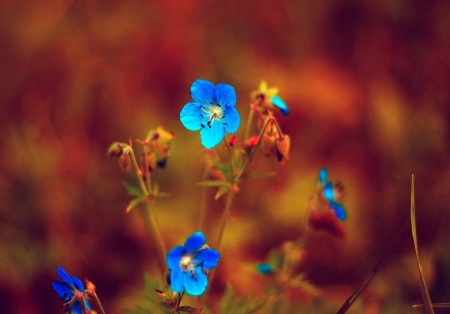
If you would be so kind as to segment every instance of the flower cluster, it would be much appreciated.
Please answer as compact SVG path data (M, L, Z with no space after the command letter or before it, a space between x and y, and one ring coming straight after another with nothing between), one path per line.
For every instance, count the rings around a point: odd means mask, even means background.
M184 246L179 245L175 247L167 254L166 261L168 267L170 271L170 285L173 291L179 293L186 291L189 295L198 296L204 293L208 283L207 271L215 267L219 263L220 255L216 250L209 248L206 244L206 238L202 232L196 232L185 241Z

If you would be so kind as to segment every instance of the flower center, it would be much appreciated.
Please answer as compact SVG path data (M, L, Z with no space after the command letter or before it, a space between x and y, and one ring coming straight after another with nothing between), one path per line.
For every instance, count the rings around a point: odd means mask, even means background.
M191 256L187 255L188 256L184 256L181 258L180 265L182 269L182 270L186 270L192 267L191 264L191 260L192 260Z
M209 116L209 121L208 119L207 124L210 128L211 126L211 124L214 118L221 120L224 118L223 114L223 110L221 106L218 104L214 104L210 106L201 109ZM204 127L203 123L202 126L203 127Z

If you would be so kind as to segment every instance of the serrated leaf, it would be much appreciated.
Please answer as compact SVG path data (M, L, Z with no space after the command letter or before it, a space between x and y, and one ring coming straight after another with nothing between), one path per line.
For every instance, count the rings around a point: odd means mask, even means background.
M126 213L128 213L135 207L139 204L147 201L149 199L145 196L140 196L136 198L130 201L130 202L126 209Z
M422 266L420 262L419 255L417 240L416 220L415 213L415 203L414 196L415 198L414 185L414 175L412 175L411 180L411 206L410 210L411 222L411 228L415 251L419 274L419 279L425 311L428 314L433 314L434 312L427 286L426 285L422 270Z
M145 194L138 188L133 185L126 182L124 182L124 185L127 191L131 194L135 196L144 196Z
M230 183L225 181L213 180L210 180L206 181L198 182L197 185L209 187L217 187L230 186Z

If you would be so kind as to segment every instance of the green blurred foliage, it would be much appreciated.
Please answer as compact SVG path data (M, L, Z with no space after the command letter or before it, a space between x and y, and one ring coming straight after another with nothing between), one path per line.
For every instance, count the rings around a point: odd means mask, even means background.
M252 180L242 185L234 204L221 251L222 257L212 289L219 296L228 282L238 296L261 296L268 283L248 266L265 260L270 249L297 238L309 197L314 193L317 171L324 166L347 187L344 202L348 212L344 241L308 230L304 249L308 252L302 268L310 280L324 289L322 308L337 309L372 266L408 217L410 174L415 173L417 225L421 258L433 302L450 301L448 208L450 99L450 4L445 1L237 1L190 0L186 1L51 1L6 1L0 3L0 121L2 126L0 176L0 304L2 313L62 313L60 301L49 284L56 279L56 266L61 266L71 274L94 282L105 309L118 313L136 303L143 289L144 271L156 271L155 246L149 242L139 211L124 212L130 199L121 183L127 179L114 160L109 160L106 153L111 142L143 139L149 130L161 124L176 135L167 169L157 169L152 178L172 197L158 200L158 215L168 248L181 242L196 229L201 188L195 184L202 179L199 136L182 128L178 113L189 100L189 87L196 78L228 83L236 88L242 121L246 120L250 92L257 88L261 78L278 87L292 114L278 117L283 129L292 139L291 157L281 181L281 191L276 194L274 178ZM406 232L372 285L373 296L364 307L387 313L421 301L410 234ZM213 201L214 191L208 192L208 224L203 231L213 243L224 202ZM257 170L277 171L277 162L259 155L253 166Z

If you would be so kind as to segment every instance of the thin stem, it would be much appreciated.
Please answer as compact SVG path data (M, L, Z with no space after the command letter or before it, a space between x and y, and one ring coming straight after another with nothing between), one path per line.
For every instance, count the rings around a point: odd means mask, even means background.
M235 192L235 191L232 186L228 192L225 206L224 211L222 215L221 221L219 229L219 233L215 249L218 250L221 244L225 227L230 215L231 207L234 198Z
M184 295L184 289L179 295L179 297L177 301L176 311L177 309L177 312L179 308L181 303L181 300Z
M102 313L105 314L106 314L100 301L95 291L91 294L95 297L94 298L99 306Z
M228 138L226 135L225 137L227 152L228 160L230 175L231 183L233 184L237 182L234 179L234 169L232 157L232 149L229 144Z
M144 157L145 163L146 181L145 181L148 193L150 195L154 194L152 192L151 183L150 172L148 160L147 155L147 147L148 143L144 142L146 143L142 143L144 149L144 153L145 159Z
M241 177L250 163L254 154L254 153L259 145L259 144L261 141L261 139L267 127L267 126L272 119L272 118L269 117L265 122L262 128L258 137L257 143L254 146L250 152L250 153L244 165L241 169L238 174L235 178L235 182L238 182Z
M204 227L204 223L206 215L206 208L207 194L208 188L206 187L202 187L201 194L201 203L199 213L199 222L197 231L198 230L202 231ZM208 167L205 166L203 171L202 180L203 181L205 181L207 177L208 173Z
M245 131L244 136L244 140L247 140L249 137L250 130L252 123L254 115L253 105L251 102L250 107L250 111L248 117Z
M145 158L146 162L147 174L147 187L144 182L136 160L135 155L131 148L129 153L130 153L132 165L137 175L137 177L141 191L145 195L149 197L149 201L145 202L145 207L143 210L144 215L144 219L146 226L152 237L157 243L157 249L159 254L158 262L161 272L164 281L164 274L166 269L165 262L166 251L160 229L158 221L156 216L155 209L154 200L150 199L150 196L148 188L150 180L150 177L147 158ZM150 204L152 204L154 208L150 208ZM145 144L144 146L144 151L146 154Z

